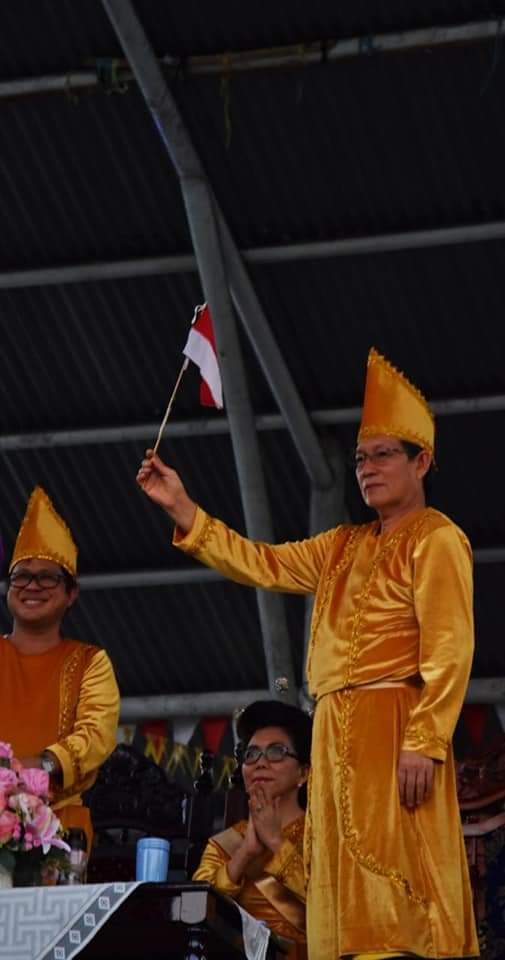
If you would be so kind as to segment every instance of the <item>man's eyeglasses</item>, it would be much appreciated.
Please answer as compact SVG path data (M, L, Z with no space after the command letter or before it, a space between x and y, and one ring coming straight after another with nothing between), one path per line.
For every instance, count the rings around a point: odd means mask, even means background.
M407 451L402 448L385 447L368 453L363 451L356 452L352 458L352 463L355 469L359 470L363 468L367 460L374 464L379 465L387 463L396 455L402 454L408 456Z
M10 588L21 590L34 581L40 589L55 589L65 578L63 574L54 573L47 571L30 572L26 571L13 572L8 578L8 584Z
M297 754L290 750L285 744L279 743L271 743L264 750L256 745L248 746L244 751L242 760L244 764L249 765L256 763L261 757L265 757L268 762L273 763L279 763L287 757L297 758Z

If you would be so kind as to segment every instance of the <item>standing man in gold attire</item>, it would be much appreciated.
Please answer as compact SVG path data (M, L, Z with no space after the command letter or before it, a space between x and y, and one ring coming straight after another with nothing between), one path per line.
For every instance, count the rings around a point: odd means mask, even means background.
M114 748L119 709L119 694L111 662L103 649L62 636L61 625L64 615L77 598L77 548L69 530L42 488L36 487L31 497L18 536L9 568L7 602L14 623L11 635L0 637L0 740L11 743L16 757L26 766L42 768L49 773L53 808L65 828L79 827L85 830L90 848L92 837L92 826L88 808L83 805L81 794L93 784L100 766Z
M434 420L421 393L380 354L370 350L363 411L355 453L356 477L365 502L378 513L376 521L361 525L343 525L303 541L274 545L250 542L191 502L178 476L149 451L138 474L139 485L175 520L174 544L240 583L272 590L316 594L306 674L315 703L311 782L305 842L308 874L307 913L309 960L333 960L349 956L450 958L475 956L479 953L466 860L459 819L451 739L464 698L473 654L472 563L470 546L464 534L448 517L426 506L423 485L434 455Z

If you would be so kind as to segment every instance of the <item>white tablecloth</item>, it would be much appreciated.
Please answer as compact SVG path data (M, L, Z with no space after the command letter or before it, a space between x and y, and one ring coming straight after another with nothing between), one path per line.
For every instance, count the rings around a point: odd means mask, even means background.
M0 891L0 960L72 960L121 904L138 886L137 882L119 883L79 885L55 887L21 887Z

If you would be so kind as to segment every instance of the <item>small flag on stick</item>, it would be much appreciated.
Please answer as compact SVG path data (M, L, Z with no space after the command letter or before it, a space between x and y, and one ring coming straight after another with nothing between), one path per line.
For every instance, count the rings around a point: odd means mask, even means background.
M183 351L185 358L180 370L155 442L154 453L157 453L159 445L184 373L189 364L189 360L193 361L199 368L201 376L200 395L200 401L202 405L223 408L222 386L212 321L208 305L204 304L196 306L189 335Z
M206 406L214 406L219 409L223 408L222 384L217 357L217 353L212 321L208 305L204 304L196 307L195 314L186 345L182 353L199 367L202 379L200 391L200 402Z

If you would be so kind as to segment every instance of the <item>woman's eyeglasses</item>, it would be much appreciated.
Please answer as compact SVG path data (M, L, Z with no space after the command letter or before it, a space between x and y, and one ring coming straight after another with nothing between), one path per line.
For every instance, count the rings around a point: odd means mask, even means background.
M244 764L249 765L256 763L261 757L265 757L268 762L273 763L279 763L287 757L297 758L297 754L290 750L285 744L279 743L272 743L263 749L256 745L249 746L244 750L242 761Z

